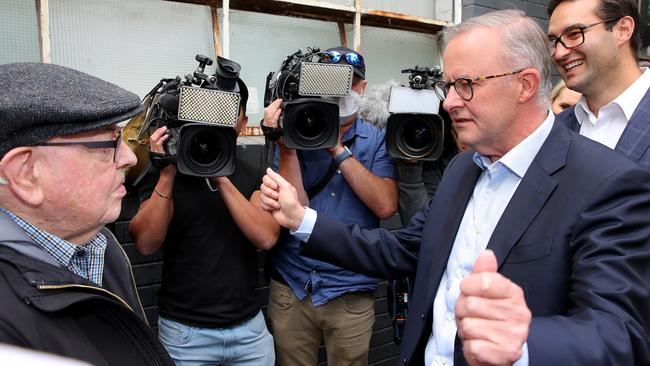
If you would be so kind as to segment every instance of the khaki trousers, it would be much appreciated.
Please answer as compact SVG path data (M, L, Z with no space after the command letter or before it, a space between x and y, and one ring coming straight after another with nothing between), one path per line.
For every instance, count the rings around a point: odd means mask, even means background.
M272 327L276 350L276 360L280 366L305 366L316 365L319 346L322 336L326 346L328 366L364 366L368 364L368 354L374 319L374 299L371 293L352 293L344 295L320 306L313 306L310 295L302 301L298 300L289 287L272 279L270 286L270 292L268 312Z

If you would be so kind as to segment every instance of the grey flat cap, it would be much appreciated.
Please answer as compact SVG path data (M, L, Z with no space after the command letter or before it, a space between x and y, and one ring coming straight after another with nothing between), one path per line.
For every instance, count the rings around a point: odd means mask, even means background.
M131 118L143 110L138 96L115 85L76 70L57 65L38 63L16 63L0 65L0 157L13 148L21 146L32 146L56 136L70 135L112 125Z

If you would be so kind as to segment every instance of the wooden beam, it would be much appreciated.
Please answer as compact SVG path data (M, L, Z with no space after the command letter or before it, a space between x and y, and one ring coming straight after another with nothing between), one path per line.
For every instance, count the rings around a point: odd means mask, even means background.
M211 10L213 27L213 33L215 52L216 56L222 56L221 42L221 38L219 26L218 21L218 9L220 1L218 0L214 0L210 6Z
M354 50L360 53L361 41L361 0L354 0L355 9L354 24Z
M340 45L344 47L347 47L347 38L345 28L345 24L340 22L336 23L338 24L340 39Z
M361 15L360 23L364 26L369 26L410 31L414 32L434 34L446 26L454 25L451 22L393 12L387 12L378 10L361 8L358 12L356 6L349 6L317 0L230 0L230 9L264 13L269 14L288 16L326 21L331 21L337 23L354 24L357 13ZM165 0L205 5L211 0Z
M51 44L49 24L49 0L37 0L36 3L37 10L39 23L38 22L39 34L39 46L40 56L41 62L46 63L52 63L51 52Z

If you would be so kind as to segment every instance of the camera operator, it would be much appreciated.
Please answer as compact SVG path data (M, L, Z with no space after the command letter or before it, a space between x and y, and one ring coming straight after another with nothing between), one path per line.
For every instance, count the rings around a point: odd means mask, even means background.
M268 213L260 209L258 188L264 172L235 157L234 173L228 176L210 178L213 187L208 187L204 178L177 173L177 166L171 164L145 177L138 187L142 203L129 228L139 252L148 256L163 247L164 262L162 286L159 295L159 337L177 365L204 363L227 365L241 364L274 365L273 339L267 329L255 289L258 284L256 247L265 250L273 246L279 234L279 226ZM245 113L248 91L243 81L237 77L241 102L236 128L237 134L246 127L247 119ZM167 126L157 128L150 138L151 152L164 153L164 145L169 138Z
M441 158L431 161L426 161L414 159L396 159L396 164L399 174L399 214L402 225L406 226L415 213L434 195L446 167L451 160L460 150L456 140L448 113L441 109L440 114L444 121L444 131L445 131L443 152Z
M378 280L322 262L303 257L298 254L299 241L287 232L283 232L272 254L273 269L270 290L269 315L274 333L278 361L283 366L316 364L321 336L326 344L328 364L333 365L365 365L374 321L373 295ZM354 79L350 96L338 99L340 122L339 141L334 148L305 151L286 148L280 138L275 153L274 168L296 187L302 204L346 221L356 223L365 228L379 227L379 220L391 217L397 209L397 190L395 165L385 149L385 131L375 127L357 116L359 100L367 85L363 56L345 47L336 47L322 52L320 62L347 64L353 66ZM265 109L263 125L277 128L283 100L277 99ZM325 174L333 160L339 169L320 191L309 199L308 193Z

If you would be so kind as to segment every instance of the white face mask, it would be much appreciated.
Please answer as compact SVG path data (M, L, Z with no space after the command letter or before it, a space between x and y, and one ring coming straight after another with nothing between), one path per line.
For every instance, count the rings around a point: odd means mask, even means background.
M341 124L345 123L351 116L358 112L361 95L355 91L351 90L349 95L345 97L337 98L337 103L339 107L339 119Z

